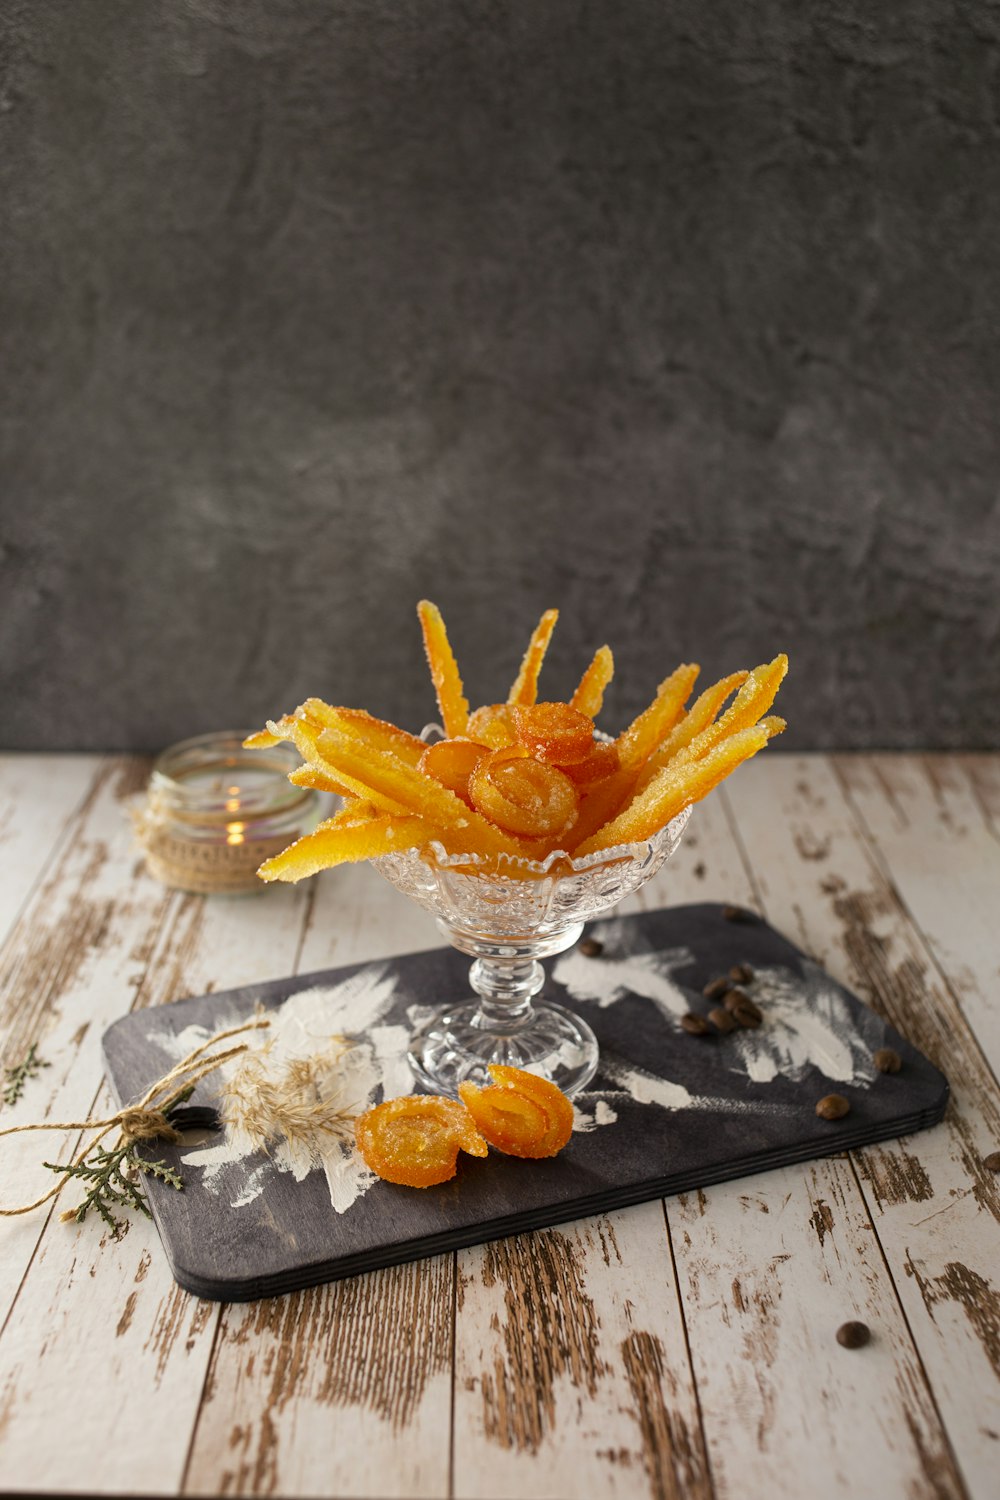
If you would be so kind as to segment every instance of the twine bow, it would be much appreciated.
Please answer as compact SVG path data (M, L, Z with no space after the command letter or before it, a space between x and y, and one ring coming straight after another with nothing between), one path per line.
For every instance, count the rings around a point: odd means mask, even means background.
M119 1130L118 1147L128 1147L138 1142L159 1138L174 1142L181 1140L181 1134L168 1118L171 1109L203 1079L233 1058L250 1050L248 1041L213 1053L218 1044L249 1031L268 1028L271 1024L269 1017L258 1015L241 1025L217 1032L184 1058L151 1086L140 1100L107 1117L68 1122L46 1122L17 1125L0 1130L0 1136L39 1131L82 1131L95 1132L72 1161L70 1167L49 1191L32 1202L13 1208L0 1208L0 1216L11 1217L26 1214L55 1198L94 1149L115 1129ZM76 1210L69 1210L60 1216L65 1221L77 1218Z

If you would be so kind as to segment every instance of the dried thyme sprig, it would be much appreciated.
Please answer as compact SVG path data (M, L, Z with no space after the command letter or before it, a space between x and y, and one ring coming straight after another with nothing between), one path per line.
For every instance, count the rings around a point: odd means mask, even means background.
M32 1043L25 1058L19 1063L5 1069L2 1096L5 1104L14 1105L22 1095L27 1080L36 1076L42 1068L47 1068L51 1065L39 1056L36 1043Z

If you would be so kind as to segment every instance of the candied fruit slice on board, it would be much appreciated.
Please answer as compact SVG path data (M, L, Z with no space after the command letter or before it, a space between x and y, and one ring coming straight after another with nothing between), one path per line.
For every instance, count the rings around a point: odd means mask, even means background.
M461 1103L440 1096L428 1095L411 1095L385 1101L360 1116L355 1123L355 1137L359 1151L369 1168L384 1180L400 1185L424 1188L449 1180L456 1175L459 1150L481 1158L488 1154L487 1143L477 1130L469 1113Z
M481 1089L468 1082L459 1084L460 1096L481 1134L492 1145L506 1154L533 1159L551 1157L561 1151L570 1138L573 1127L573 1107L570 1101L554 1083L524 1070L500 1065L489 1065L488 1070L493 1084Z

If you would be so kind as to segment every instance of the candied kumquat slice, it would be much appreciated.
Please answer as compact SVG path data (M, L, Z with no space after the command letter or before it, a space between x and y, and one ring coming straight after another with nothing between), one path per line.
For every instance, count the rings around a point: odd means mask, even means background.
M558 616L558 610L552 609L544 612L535 630L523 659L518 675L511 688L508 697L508 703L527 705L534 704L537 697L537 684L540 671Z
M468 787L474 808L498 827L511 833L534 838L561 833L569 828L575 820L579 800L576 788L562 770L529 757L525 747L516 746L486 754L469 777Z
M619 770L619 760L617 748L614 744L598 741L593 743L587 757L581 762L560 767L581 791L589 790Z
M463 693L463 685L456 661L449 642L444 622L438 607L430 601L422 600L417 606L428 662L445 732L449 739L466 734L469 712L469 707Z
M418 765L419 770L439 782L467 802L471 801L468 790L469 778L481 759L490 752L485 746L465 739L442 740L426 747Z
M387 1182L425 1189L456 1176L459 1150L481 1158L489 1154L487 1142L477 1130L467 1108L454 1100L432 1095L409 1095L385 1101L360 1116L355 1123L355 1137L359 1152L370 1169Z
M585 672L570 701L572 707L594 719L598 716L601 710L605 691L613 676L614 664L612 652L608 646L604 645L597 652Z
M502 748L516 743L516 736L513 726L511 705L505 703L478 707L471 715L468 723L467 734L470 739L494 749Z
M494 1084L481 1089L468 1082L459 1083L459 1095L483 1137L500 1151L518 1157L536 1159L554 1156L566 1145L572 1133L574 1116L572 1103L553 1082L523 1070L508 1066L488 1065L488 1071Z
M518 742L525 745L535 759L562 767L579 763L587 759L594 745L592 719L567 704L559 702L544 702L531 705L511 705L511 720Z

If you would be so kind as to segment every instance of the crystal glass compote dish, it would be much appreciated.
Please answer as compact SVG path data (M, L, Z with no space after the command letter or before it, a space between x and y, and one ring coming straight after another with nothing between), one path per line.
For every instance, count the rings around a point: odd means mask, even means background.
M691 811L690 806L648 840L601 851L577 860L557 851L540 863L505 855L489 861L477 855L448 854L440 844L375 858L372 865L399 890L433 913L449 944L473 958L469 979L478 999L463 1000L440 1011L412 1039L408 1060L419 1081L433 1091L456 1097L459 1082L489 1083L488 1064L506 1064L542 1074L571 1096L587 1085L598 1067L598 1043L589 1025L560 1005L532 1003L545 982L541 960L569 949L580 937L584 923L609 909L649 880L678 846Z

